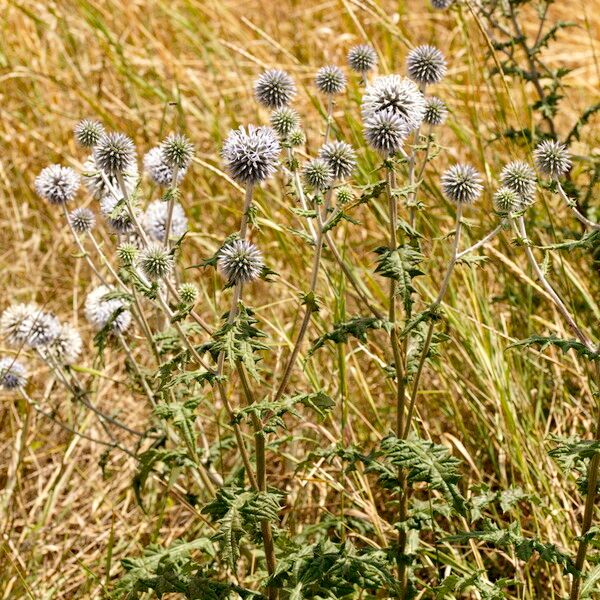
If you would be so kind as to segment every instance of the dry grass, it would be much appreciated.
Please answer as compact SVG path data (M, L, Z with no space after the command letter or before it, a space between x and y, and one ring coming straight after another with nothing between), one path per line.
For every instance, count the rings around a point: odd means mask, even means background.
M197 159L185 184L183 201L194 229L183 261L191 265L212 254L223 237L235 229L241 206L239 192L222 172L217 150L229 128L239 123L267 121L252 99L251 81L266 66L277 65L290 71L302 86L298 107L305 118L310 142L323 129L322 108L310 85L316 68L326 62L342 63L349 45L368 38L378 49L384 71L402 70L407 48L424 42L437 44L449 57L450 75L436 92L449 102L453 115L440 140L445 149L427 175L422 228L433 242L425 251L442 260L449 250L443 238L452 225L452 213L436 187L439 172L456 158L475 162L491 182L504 161L529 151L505 141L488 142L496 131L530 124L524 89L508 80L490 79L482 65L486 40L466 6L454 13L433 13L424 0L381 2L366 0L274 0L0 1L4 35L0 43L0 208L0 310L12 301L35 300L82 328L92 342L80 308L91 278L86 264L76 256L62 216L33 195L32 179L47 163L60 162L78 167L85 157L72 143L71 128L81 116L97 115L109 127L129 133L144 150L170 130L184 129L198 148ZM585 433L591 421L591 399L583 365L575 358L554 353L505 351L510 342L544 330L570 337L543 294L532 292L524 255L505 237L494 242L483 269L457 271L447 303L449 342L427 374L417 418L425 434L450 446L465 459L466 478L502 488L516 484L541 502L524 502L517 514L527 530L571 549L580 515L571 508L580 504L575 487L546 455L548 434ZM195 508L167 500L155 484L148 502L159 507L145 515L130 490L134 463L113 453L103 473L98 464L103 449L66 433L24 408L9 395L0 395L0 529L0 591L2 599L97 598L119 571L119 561L155 539L168 543L199 522ZM280 346L266 372L276 374L293 338L297 299L310 268L308 255L286 228L299 226L286 194L274 183L259 193L259 240L272 268L282 275L274 287L254 286L248 293L265 329ZM369 445L386 433L393 417L392 392L381 371L387 338L377 335L367 344L350 343L343 358L330 348L306 365L306 378L296 375L297 387L325 387L337 398L348 389L349 439ZM325 467L290 481L288 468L314 448L339 438L339 412L321 425L299 427L282 449L288 461L274 460L270 466L273 483L288 488L297 510L283 515L292 528L338 510L339 489L346 485L356 517L372 521L377 530L389 529L385 507L358 475L343 483L335 467ZM553 8L553 17L578 21L579 28L561 36L551 51L553 64L572 67L560 126L565 133L583 107L599 99L600 3L576 0ZM384 302L385 287L372 275L373 250L385 237L381 213L363 207L357 213L362 227L344 226L335 235L376 301ZM98 403L140 428L148 416L142 398L130 394L118 351L108 351L105 365L90 365ZM585 290L576 312L582 323L598 325L598 281L589 256L554 264L554 277L568 299ZM74 405L41 367L31 383L31 395L92 434L102 434L97 422ZM344 284L329 254L319 286L325 307L312 327L311 338L321 333L332 315L357 314L360 310L350 290L347 303L337 299ZM567 591L560 572L524 564L507 555L500 564L514 564L525 585L513 598L558 598ZM577 235L577 225L550 195L537 204L534 221L545 243ZM336 125L347 140L361 144L357 115L358 87L336 105ZM214 324L229 300L206 273L191 270L190 278L203 280L202 316ZM468 215L474 240L493 220L489 197ZM586 155L597 143L598 119L584 131L579 148ZM419 283L424 298L431 298L438 281L436 270ZM491 552L473 547L474 564L496 564ZM200 409L209 419L221 411L208 402ZM358 181L364 183L373 177L365 168ZM338 377L343 362L347 380ZM263 392L277 379L268 377Z

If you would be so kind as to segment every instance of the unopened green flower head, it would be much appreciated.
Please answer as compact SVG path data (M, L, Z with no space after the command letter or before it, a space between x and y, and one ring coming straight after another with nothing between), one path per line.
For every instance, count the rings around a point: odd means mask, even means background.
M319 151L319 158L325 160L332 169L334 179L343 179L350 176L356 165L356 155L352 147L348 144L342 141L336 141L323 145Z
M136 262L139 254L139 249L135 244L128 242L124 242L118 246L116 251L118 260L123 267L129 267L133 266Z
M190 305L194 304L198 298L199 292L198 287L191 283L184 283L179 286L178 290L178 294L181 299L183 303Z
M179 134L171 134L160 145L162 161L169 167L186 171L194 155L194 146L185 135Z
M346 186L342 186L337 189L336 194L336 202L340 205L344 205L352 201L354 197L353 193L350 187Z
M315 83L318 90L324 94L331 96L343 93L346 87L346 78L342 70L338 67L334 65L326 65L318 70L315 79Z
M287 136L299 126L300 120L299 114L293 109L284 105L283 107L276 109L271 115L270 121L273 128L280 137L284 138Z
M326 160L319 158L308 161L304 166L302 172L304 180L308 187L316 191L322 191L327 189L332 184L334 175L332 168Z
M306 141L306 137L304 132L301 128L297 128L290 132L287 138L287 143L292 147L298 147L304 145Z
M104 126L98 120L84 119L77 123L74 129L74 136L76 141L80 146L90 148L96 145L105 132Z
M504 217L520 209L520 201L518 195L508 187L502 186L494 193L493 202L494 209L499 215Z
M162 245L153 243L146 247L140 252L138 264L142 271L149 279L154 280L162 279L171 274L174 268L174 260L171 252Z
M534 170L526 163L522 161L513 161L505 166L500 174L500 178L502 185L514 191L518 196L520 201L524 206L528 206L532 204L535 198L536 186L536 176Z
M565 145L553 140L543 140L536 148L533 154L535 163L539 171L553 179L558 179L568 172L572 164L569 153Z

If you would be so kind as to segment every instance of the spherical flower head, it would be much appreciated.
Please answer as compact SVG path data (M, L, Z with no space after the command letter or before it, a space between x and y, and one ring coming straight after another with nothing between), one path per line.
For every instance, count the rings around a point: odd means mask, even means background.
M217 266L219 270L228 281L228 285L236 285L250 282L258 278L262 271L264 264L261 253L255 245L248 241L244 240L235 240L222 248L219 254Z
M140 252L138 264L144 274L151 280L159 280L171 274L174 268L174 261L172 253L162 245L152 243Z
M62 205L67 203L74 197L78 190L80 185L80 177L73 169L56 164L54 164L42 170L35 180L35 189L38 195L52 204L57 205Z
M410 131L405 120L392 110L388 109L374 113L365 120L364 129L364 135L367 142L371 147L383 155L387 156L392 155L400 150Z
M111 228L115 233L124 234L131 233L134 229L134 224L122 198L117 198L111 195L106 195L100 202L100 210L106 221Z
M18 361L11 357L5 357L0 360L0 388L7 390L13 390L21 387L25 385L27 378L27 373L25 367Z
M284 106L272 112L270 119L271 125L280 137L284 138L287 136L299 126L300 118L297 112L290 107Z
M292 147L298 147L304 145L306 141L306 137L303 130L298 128L290 132L287 138L287 143Z
M144 228L151 238L164 243L169 209L169 203L159 200L155 200L148 205L142 219ZM169 239L180 239L188 230L188 221L182 206L179 202L175 202L173 206Z
M179 286L178 290L178 294L182 302L188 305L193 305L196 301L198 297L199 293L198 288L194 284L190 283L184 283Z
M0 332L10 345L23 345L26 341L26 335L23 334L22 328L22 324L25 319L40 312L40 308L36 304L30 303L19 303L8 306L0 316Z
M369 45L356 45L349 50L348 55L348 65L350 69L360 74L364 74L374 69L377 63L377 55L373 47Z
M133 142L129 137L124 134L116 132L112 132L103 135L93 149L93 154L97 167L108 175L117 176L130 170L132 165L136 159L136 150Z
M458 204L472 204L481 194L483 190L482 179L479 173L475 168L468 164L455 164L443 173L441 178L442 190L445 196L452 201Z
M319 152L319 158L325 160L331 168L334 179L343 179L349 177L356 166L356 155L352 147L347 143L340 141L335 141L322 146Z
M453 4L454 0L431 0L431 6L434 8L438 10L442 10L446 9Z
M350 187L342 186L337 189L336 194L336 201L338 205L343 205L347 204L353 200L354 196Z
M32 348L40 348L46 346L56 339L60 331L61 325L58 319L53 314L38 310L38 311L24 318L19 327L17 337L25 341L23 342Z
M558 179L564 175L570 169L572 164L569 153L566 146L555 140L543 140L535 149L533 153L535 164L540 172L548 176L552 179Z
M59 332L56 338L47 346L42 349L42 355L48 355L54 358L59 364L66 365L71 365L75 363L81 354L83 344L80 334L75 328L68 324L62 324Z
M254 91L257 101L269 109L277 109L289 104L292 99L296 94L296 87L294 81L288 73L279 69L271 69L264 72L258 77L254 83Z
M513 190L503 186L498 189L494 194L493 201L494 210L501 216L505 217L514 212L520 210L520 202L519 197Z
M326 65L318 70L315 79L315 83L318 90L322 93L331 96L343 93L346 87L346 78L342 70L338 67L334 65Z
M85 316L89 323L97 330L101 330L110 323L113 330L120 333L123 333L130 327L132 318L131 313L127 310L125 301L121 298L113 298L109 296L117 291L113 288L105 285L100 285L92 290L86 298L84 309Z
M423 121L426 124L433 126L438 126L444 123L447 117L448 111L445 103L437 97L433 96L429 96L425 98L425 111Z
M139 248L134 244L130 242L124 242L118 246L116 251L117 257L121 265L125 267L129 267L133 266L136 262L139 254Z
M102 136L106 133L104 127L98 120L84 119L77 123L74 129L74 134L75 140L80 146L84 147L91 148L97 144Z
M93 196L99 201L111 192L100 170L97 165L93 155L90 155L83 164L83 170L82 177L84 185ZM127 171L121 174L128 195L131 195L135 189L139 175L137 165L134 161L129 167ZM104 174L113 189L120 191L120 185L115 175Z
M171 134L160 145L162 161L170 168L187 169L194 154L194 147L187 137L181 134Z
M533 203L535 197L536 185L536 176L534 171L527 163L520 161L513 161L505 166L500 175L501 184L510 189L518 195L523 206L527 206Z
M234 180L245 185L254 185L265 180L275 172L276 167L281 147L275 131L269 127L256 127L249 125L247 131L243 126L231 131L223 146L222 153L226 166Z
M162 151L160 147L155 147L145 154L143 160L144 170L154 183L162 187L171 187L173 182L173 168L167 165L164 161L162 155ZM177 169L177 184L181 182L187 171L187 167Z
M447 66L445 58L440 50L430 45L421 45L410 51L407 57L407 70L409 77L419 85L429 85L438 83L443 79L447 72Z
M414 82L409 79L394 75L376 77L367 87L361 103L361 112L365 122L378 113L385 111L389 111L404 121L409 131L416 129L422 122L425 111L425 102L424 97Z
M333 171L328 162L320 158L319 158L308 161L303 168L303 178L308 187L316 191L323 191L330 187L333 181L334 176Z
M69 221L74 231L79 234L84 234L90 231L94 228L96 221L94 214L89 208L79 207L69 213Z

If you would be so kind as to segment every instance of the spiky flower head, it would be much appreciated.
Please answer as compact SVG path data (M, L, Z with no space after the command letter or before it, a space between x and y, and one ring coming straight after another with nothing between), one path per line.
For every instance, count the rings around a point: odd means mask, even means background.
M404 122L409 131L416 129L422 122L425 111L425 102L424 97L414 82L409 79L394 75L376 77L367 87L361 103L362 120L366 121L380 112L389 111Z
M539 171L553 179L558 179L566 173L570 169L572 164L569 153L566 146L555 140L543 140L535 149L533 154L535 163Z
M97 330L101 330L110 323L113 330L123 333L129 328L132 319L131 314L123 298L113 296L116 292L115 288L104 285L100 285L92 290L86 298L84 309L85 316L89 323Z
M80 177L73 169L56 164L54 164L42 170L35 180L35 189L38 195L52 204L57 205L62 205L67 203L74 197L78 190L80 185Z
M139 248L134 244L130 242L124 242L118 246L116 251L117 257L121 265L125 267L130 267L134 265L136 261L139 254Z
M25 367L18 361L11 357L5 357L0 359L0 388L7 390L13 390L25 385L27 378L27 373Z
M402 147L403 143L410 131L404 119L391 109L384 110L372 113L365 121L364 126L364 135L367 142L373 149L384 155L392 155L399 151Z
M342 141L335 141L322 146L319 152L319 157L328 163L332 170L334 179L343 179L349 177L356 165L356 155L352 147L348 144Z
M94 228L96 221L94 214L90 209L83 207L79 207L70 212L68 217L72 228L76 233L81 234L87 233Z
M37 310L37 312L31 314L24 318L19 327L17 337L32 348L40 348L49 344L58 336L61 326L57 317L50 313L45 312L41 310Z
M153 243L143 249L140 253L138 263L143 273L151 280L159 280L169 275L174 270L174 261L172 253L162 245Z
M100 202L100 210L106 221L111 228L115 233L124 234L131 233L134 229L134 224L131 219L123 198L117 198L111 195L106 195Z
M468 164L455 164L444 172L441 178L442 190L445 196L452 201L458 204L472 204L481 194L483 189L481 176L475 168Z
M20 345L25 343L27 337L23 335L22 324L24 320L39 313L40 309L36 304L30 303L19 303L8 306L0 316L0 332L10 345Z
M179 286L178 290L178 294L182 302L188 305L194 304L198 298L199 292L198 288L192 283L184 283Z
M219 270L228 281L228 285L236 285L250 282L258 278L262 271L264 264L261 253L255 245L246 240L235 240L222 248L219 254L217 266Z
M155 147L145 154L143 160L144 170L152 180L156 184L163 187L170 187L173 182L173 168L163 161L161 147ZM187 171L187 167L177 169L177 183L181 182Z
M306 137L303 130L299 128L297 128L290 132L287 138L287 142L291 147L295 147L302 146L306 141Z
M111 192L104 178L105 176L112 188L120 192L120 187L115 175L103 174L98 167L92 154L90 155L83 164L83 170L82 177L84 185L88 190L96 199L100 200ZM136 162L132 162L127 171L121 173L127 194L131 195L135 189L139 175Z
M435 96L429 96L425 98L425 111L423 121L426 124L436 126L443 124L447 117L448 111L445 103L439 98Z
M105 132L104 126L99 121L90 119L83 119L77 123L74 129L74 136L77 143L81 146L90 148L96 145Z
M293 109L284 105L283 107L277 109L271 114L270 121L273 128L277 133L277 134L283 138L287 136L299 126L300 120L299 114Z
M337 204L342 205L346 204L353 200L354 196L352 191L350 187L346 186L342 186L337 189L336 194L336 200Z
M453 4L454 0L431 0L431 6L436 9L441 10L447 9L449 6Z
M357 73L364 74L374 69L378 61L376 52L372 46L362 44L364 45L357 45L351 48L348 53L348 64L350 68Z
M222 155L229 171L234 180L245 185L252 185L262 182L275 172L276 167L281 147L275 131L269 127L256 127L249 125L247 130L243 127L230 131L222 150Z
M511 213L520 209L520 201L518 195L512 190L502 185L494 194L493 201L494 210L501 216L507 216Z
M187 169L194 154L194 146L185 135L179 134L171 134L160 144L161 153L161 157L163 161L168 167L180 169Z
M309 161L304 165L302 173L304 180L308 187L316 191L322 191L326 189L332 184L334 176L332 167L330 165L325 159L317 158Z
M346 78L342 70L338 67L334 65L327 65L320 68L317 73L315 79L315 83L318 90L324 94L332 96L343 93L346 87Z
M117 132L112 132L103 135L93 149L93 154L97 167L103 171L108 175L117 176L130 170L132 165L136 159L136 153L135 146L132 140L124 134Z
M294 81L288 73L279 69L271 69L264 72L258 77L254 83L254 89L256 100L269 109L277 109L288 104L296 94L296 87Z
M520 161L513 161L505 166L501 172L500 177L502 185L510 189L518 195L521 202L525 207L532 204L535 198L536 186L536 176L534 171L527 163Z
M441 51L434 46L426 45L421 45L410 51L407 57L407 71L410 78L418 84L423 85L429 85L438 83L445 77L447 70L447 66L445 58Z
M81 354L83 344L79 332L72 326L68 324L62 324L58 334L54 340L47 346L42 349L42 355L50 355L62 365L70 365L75 363Z
M169 207L169 203L159 200L155 200L148 205L142 219L144 228L151 238L161 242L165 242L165 237ZM180 202L174 202L172 212L171 225L169 237L172 239L179 239L188 231L188 221Z

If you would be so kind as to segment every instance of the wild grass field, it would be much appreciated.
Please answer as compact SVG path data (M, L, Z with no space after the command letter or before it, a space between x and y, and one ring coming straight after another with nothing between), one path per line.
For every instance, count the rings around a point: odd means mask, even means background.
M315 72L326 63L346 67L348 48L364 42L376 48L379 74L404 73L407 53L420 44L436 45L446 56L449 73L433 92L448 104L448 122L435 130L435 155L424 169L417 220L425 274L414 279L420 311L435 299L450 255L456 208L441 192L440 176L452 163L469 162L483 175L482 197L464 211L463 246L475 243L499 223L491 202L501 168L512 159L530 162L535 141L513 131L549 128L548 120L535 108L536 86L513 73L493 73L503 59L490 27L472 0L461 0L447 10L436 10L425 0L209 0L0 1L0 312L15 302L35 302L80 329L85 351L72 369L92 390L95 405L136 431L146 429L152 412L121 347L109 342L99 357L83 308L86 296L98 282L75 244L61 210L38 197L33 184L41 169L56 162L80 171L89 152L75 145L72 129L81 118L93 118L133 139L141 156L173 131L186 134L196 151L179 193L191 229L181 247L182 276L199 287L196 314L214 329L228 309L232 293L214 270L195 266L218 252L224 239L239 228L244 191L225 169L220 152L230 129L249 124L268 125L270 112L254 98L253 81L269 67L287 70L299 88L294 103L308 141L295 152L300 163L317 154L326 126L327 103L314 87ZM486 518L506 528L518 522L521 534L575 557L586 501L573 476L548 455L555 437L593 440L597 415L592 361L554 346L510 347L533 334L572 340L573 334L508 228L475 253L486 259L455 267L437 331L448 336L424 365L412 426L419 437L445 447L460 463L460 493L472 503L470 514L444 516L442 508L410 543L422 562L411 574L418 598L560 599L569 597L572 576L559 561L545 561L536 550L526 559L512 544L497 547L478 539L449 541L446 536L482 528L472 512L476 497ZM13 391L0 391L0 598L7 599L110 598L125 572L121 560L138 558L151 543L165 547L214 533L215 526L201 508L210 500L189 467L156 468L161 476L148 478L138 499L134 479L140 468L135 458L73 434L41 415ZM383 329L308 353L309 345L339 322L371 314L325 244L317 282L320 310L314 313L290 381L289 394L325 391L336 403L323 418L303 408L267 437L267 483L284 494L278 526L306 546L320 535L372 550L389 548L397 536L397 499L360 466L346 464L343 451L369 454L396 425L395 383L390 373L390 338ZM299 329L312 261L308 226L288 177L280 173L255 190L253 236L274 276L244 287L244 303L252 308L271 349L261 355L259 381L251 381L256 399L267 400L279 383ZM551 69L569 68L557 89L561 106L551 120L555 138L565 140L585 110L600 101L600 3L571 0L548 5L543 27L567 20L575 25L558 29L543 55ZM345 220L329 233L371 305L387 315L389 281L376 273L376 248L388 244L387 202L383 194L348 209L356 224ZM598 241L566 252L547 252L543 267L578 323L599 344ZM32 350L16 349L0 338L0 355L17 357L31 372L26 391L47 412L94 438L106 435L95 413L78 404ZM334 100L331 132L357 149L358 166L351 180L355 198L381 178L381 159L365 145L359 106L364 89L360 77L347 72L348 90ZM592 112L569 144L574 163L567 179L581 191L580 207L593 222L600 219L599 115ZM201 421L199 445L220 477L229 482L241 465L226 411L208 385L196 410ZM530 237L541 247L581 238L586 230L556 193L542 186L527 216ZM245 540L239 571L223 566L214 577L267 595L261 579L262 547ZM139 328L129 334L133 355L149 376L156 368ZM484 585L436 591L448 577L479 574L499 591L487 591ZM524 35L536 36L539 20L532 2L520 8ZM224 384L235 408L243 406L243 384L233 372ZM414 493L430 511L429 521L441 492L423 489ZM585 573L599 571L593 527ZM389 598L365 585L343 598ZM114 253L114 238L101 228L96 235L107 254ZM224 598L236 595L187 596L169 589L162 598ZM98 204L81 189L72 207ZM138 439L120 430L118 440L133 449ZM297 595L283 589L281 598L320 598L328 595ZM252 428L244 421L241 434L252 448ZM587 581L588 598L600 597L596 583ZM398 188L407 184L405 165L397 171ZM143 199L161 195L155 187L146 186ZM164 324L151 314L151 327L159 332ZM338 454L321 452L337 444Z

